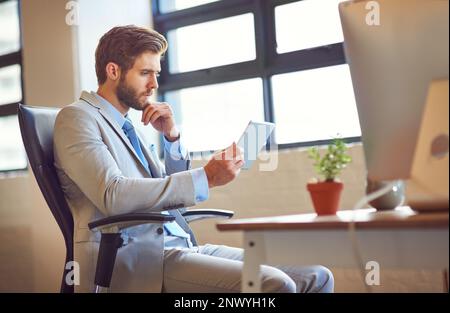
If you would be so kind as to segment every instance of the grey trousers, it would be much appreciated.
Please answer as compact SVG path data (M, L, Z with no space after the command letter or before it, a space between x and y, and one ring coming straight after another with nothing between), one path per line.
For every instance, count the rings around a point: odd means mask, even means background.
M192 292L206 293L219 292L241 292L241 280L243 265L243 249L219 245L207 245L190 248L166 249L164 256L164 267L163 292L174 292L185 293ZM261 286L262 292L288 293L303 293L316 292L329 293L334 291L334 280L331 271L321 265L307 266L270 266L262 265L261 270Z

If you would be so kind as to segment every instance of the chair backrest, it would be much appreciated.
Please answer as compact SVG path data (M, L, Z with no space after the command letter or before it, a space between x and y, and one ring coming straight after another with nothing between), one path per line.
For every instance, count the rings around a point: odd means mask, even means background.
M22 138L29 161L34 174L41 191L51 211L59 226L64 238L66 247L66 262L64 266L61 288L61 292L73 292L73 285L69 285L65 283L65 278L70 269L66 269L66 263L73 260L73 217L66 201L62 190L54 167L53 146L53 133L56 116L59 110L55 108L37 107L33 107L19 104L19 110L18 114Z

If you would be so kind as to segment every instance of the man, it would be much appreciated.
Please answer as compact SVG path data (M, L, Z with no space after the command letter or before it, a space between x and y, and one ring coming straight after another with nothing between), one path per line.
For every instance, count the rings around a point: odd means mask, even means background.
M150 102L148 98L158 88L157 77L160 71L160 58L167 48L167 43L164 37L155 31L133 26L114 27L101 38L96 51L96 72L99 86L97 92L83 92L78 101L62 109L56 119L54 134L55 167L74 218L74 257L80 266L80 284L75 291L92 292L100 234L89 230L87 224L91 221L107 216L132 212L165 212L169 209L171 214L178 218L176 222L166 224L149 224L133 227L123 233L125 245L119 249L111 284L111 291L146 292L240 292L243 253L242 249L215 245L196 246L191 230L177 209L192 206L209 198L209 189L229 183L238 175L243 162L235 144L220 152L202 168L190 169L189 155L181 143L181 136L175 125L172 111L169 104ZM329 270L320 266L279 268L262 266L262 289L266 292L331 292L333 288L333 277ZM151 126L164 135L165 166L160 163L153 147L144 141L144 137L137 134L128 116L130 107L142 112L142 124Z

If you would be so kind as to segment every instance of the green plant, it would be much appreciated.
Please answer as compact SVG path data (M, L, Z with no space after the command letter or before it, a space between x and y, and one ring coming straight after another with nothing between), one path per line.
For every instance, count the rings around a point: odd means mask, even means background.
M329 144L325 154L322 158L317 147L312 147L308 149L308 157L314 161L314 167L317 173L325 178L325 181L334 181L335 179L346 166L352 160L350 156L346 153L347 148L345 142L339 138L335 138L332 143Z

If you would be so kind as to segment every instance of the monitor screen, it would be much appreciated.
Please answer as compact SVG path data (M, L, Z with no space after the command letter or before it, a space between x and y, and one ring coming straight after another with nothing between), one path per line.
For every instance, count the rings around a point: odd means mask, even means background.
M431 81L439 79L448 79L449 59L449 21L448 0L379 0L377 1L352 1L340 3L339 8L344 36L344 47L351 74L360 122L368 175L372 180L389 180L409 178L422 115Z
M415 154L427 99L433 99L428 90L439 90L431 87L433 81L446 82L447 89L440 88L447 96L444 105L448 113L449 34L449 0L378 0L376 1L351 1L339 3L339 9L344 37L344 47L351 74L360 123L368 178L375 181L385 181L411 178ZM447 146L446 154L447 198L448 204L448 116L445 123Z

